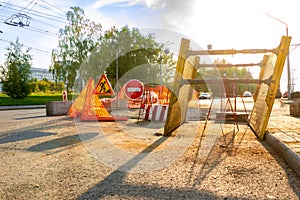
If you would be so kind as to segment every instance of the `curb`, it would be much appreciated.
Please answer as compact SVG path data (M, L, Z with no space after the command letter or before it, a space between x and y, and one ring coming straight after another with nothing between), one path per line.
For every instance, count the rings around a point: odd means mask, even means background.
M281 155L288 164L289 165L294 169L296 173L300 176L300 155L295 152L292 150L285 144L279 140L271 134L270 133L266 133L265 139L268 144L276 151Z
M27 109L35 109L46 108L46 105L29 105L27 106L0 106L0 111L7 110L12 110Z

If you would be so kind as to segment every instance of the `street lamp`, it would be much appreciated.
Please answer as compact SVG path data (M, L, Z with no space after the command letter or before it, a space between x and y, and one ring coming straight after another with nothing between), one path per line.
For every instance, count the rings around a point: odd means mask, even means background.
M163 85L162 80L162 62L163 58L162 56L162 52L160 52L160 93L161 95L162 85ZM165 47L173 44L175 43L173 42L167 41L161 45L163 46L161 47L164 47L164 51L163 49L164 54L166 54L166 55L170 53L170 52L169 48L167 48Z
M119 51L118 47L114 50L116 50L116 81L115 85L116 91L117 96L116 94L117 109L119 109L119 105L118 92L119 92L117 82L118 84L119 74L119 65L118 61L119 55Z
M288 81L287 85L288 93L288 99L291 99L291 80L290 65L289 54L289 50L288 48L287 61L287 77ZM286 36L290 35L288 33L288 27L287 23L283 22L283 21L273 16L268 14L268 13L265 14L272 18L278 21L286 26Z

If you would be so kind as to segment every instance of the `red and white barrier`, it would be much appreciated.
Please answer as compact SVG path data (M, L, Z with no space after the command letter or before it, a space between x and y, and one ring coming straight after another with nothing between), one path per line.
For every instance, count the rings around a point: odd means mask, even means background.
M153 105L146 105L145 110L145 120L160 121L166 121L168 110L169 105L163 105L155 104Z

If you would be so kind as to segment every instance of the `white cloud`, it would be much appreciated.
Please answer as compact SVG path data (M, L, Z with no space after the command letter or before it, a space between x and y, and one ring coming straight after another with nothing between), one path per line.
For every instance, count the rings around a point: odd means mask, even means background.
M123 4L121 5L132 4L130 5L138 3L139 1L122 0L99 0L95 2L88 7L90 7L94 9L98 9L103 7L108 6L115 4Z
M117 6L119 5L123 7L136 5L139 4L143 4L147 7L153 9L161 8L165 7L167 1L163 0L99 0L90 5L90 7L94 9L98 9L107 6L115 5Z
M166 1L164 0L145 0L145 4L146 4L148 8L152 8L154 9L158 8L162 8L166 6Z

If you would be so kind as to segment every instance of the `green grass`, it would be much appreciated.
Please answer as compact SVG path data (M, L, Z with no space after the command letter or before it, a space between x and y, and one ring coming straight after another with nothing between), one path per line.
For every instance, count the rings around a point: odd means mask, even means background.
M0 93L0 106L10 106L29 105L44 105L47 103L45 102L54 101L62 101L62 94L60 93L33 93L23 99L13 99L2 93ZM67 99L72 100L72 98L70 95Z

